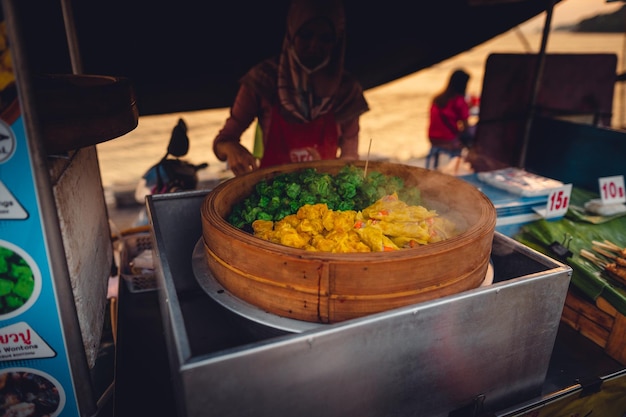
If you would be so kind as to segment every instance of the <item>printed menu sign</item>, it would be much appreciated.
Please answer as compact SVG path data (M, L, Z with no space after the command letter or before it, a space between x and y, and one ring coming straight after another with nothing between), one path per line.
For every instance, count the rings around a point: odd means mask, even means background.
M51 391L61 396L53 402L59 407L48 415L79 416L78 408L74 393L72 378L46 245L34 172L22 119L18 117L10 127L16 139L14 153L0 163L0 367L0 401L24 392L20 381L34 378L47 381L40 386L50 386ZM18 401L14 406L21 408L29 408L28 396Z
M78 406L54 281L46 238L39 192L35 179L35 167L20 109L18 95L14 94L11 103L0 102L0 401L4 415L44 416L79 416ZM5 91L16 88L14 79L6 74L7 68L0 64L0 92L6 97ZM0 63L5 61L1 59L6 50L0 52ZM39 401L42 396L47 400Z
M21 205L10 192L6 186L0 181L0 220L7 219L17 219L15 220L25 219L29 216Z
M0 329L0 360L4 361L11 360L21 360L28 359L49 358L57 355L54 351L25 321Z

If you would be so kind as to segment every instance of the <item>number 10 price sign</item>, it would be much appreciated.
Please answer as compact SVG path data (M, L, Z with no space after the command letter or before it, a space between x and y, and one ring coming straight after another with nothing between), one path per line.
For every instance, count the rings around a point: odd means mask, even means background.
M624 176L613 176L609 177L598 178L599 183L600 195L602 204L607 205L605 204L626 203L626 196L624 184Z

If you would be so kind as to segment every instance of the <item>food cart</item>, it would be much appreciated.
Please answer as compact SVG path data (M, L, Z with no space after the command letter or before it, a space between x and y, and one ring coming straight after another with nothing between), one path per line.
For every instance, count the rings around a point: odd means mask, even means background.
M301 328L224 299L224 290L200 286L199 277L208 278L197 253L201 229L197 213L209 190L150 197L147 204L152 225L148 241L157 260L156 287L141 292L120 284L116 310L115 344L109 344L106 291L113 253L94 144L118 136L136 127L138 111L133 89L123 77L82 76L80 56L71 36L64 66L37 44L42 32L33 30L27 9L33 3L4 0L3 16L11 21L9 29L17 79L17 107L3 115L3 134L12 140L0 167L1 193L5 207L0 238L27 263L39 285L32 302L2 320L5 351L14 352L2 358L2 370L41 376L63 395L55 397L53 415L238 415L378 415L506 416L548 414L550 407L598 410L623 407L625 366L580 334L559 323L572 271L567 264L526 247L500 232L493 237L493 283L488 286L342 323ZM536 2L504 2L514 4L508 16L519 15L521 4L534 3L519 20L539 12ZM67 71L69 61L74 77L36 77L38 70ZM36 357L19 354L29 350L26 335L32 335L38 349ZM72 10L65 1L55 12L71 22ZM66 34L57 27L43 43ZM428 63L420 62L408 69L396 69L396 76ZM77 99L64 108L63 96ZM50 2L34 3L44 11ZM37 13L36 27L40 20L46 13Z

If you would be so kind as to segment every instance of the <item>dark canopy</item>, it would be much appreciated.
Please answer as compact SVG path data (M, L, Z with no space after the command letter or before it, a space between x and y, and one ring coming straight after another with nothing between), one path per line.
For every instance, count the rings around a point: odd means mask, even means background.
M147 0L73 0L71 8L82 66L82 73L126 77L131 80L137 95L139 112L143 115L188 111L229 106L234 98L238 80L248 68L260 60L277 53L282 41L287 0L263 1L238 0L210 2L183 0L174 2ZM347 34L347 67L362 83L366 89L380 85L430 66L466 50L510 29L545 10L553 0L459 0L407 1L396 0L374 1L346 0ZM37 73L72 73L61 4L50 0L24 0L19 3L28 16L24 20L27 27L31 66Z

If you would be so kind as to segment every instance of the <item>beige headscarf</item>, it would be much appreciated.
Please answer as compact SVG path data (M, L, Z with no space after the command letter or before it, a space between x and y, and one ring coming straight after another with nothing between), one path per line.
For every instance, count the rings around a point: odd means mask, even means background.
M344 64L345 42L345 19L343 6L340 0L293 0L290 6L287 17L287 28L278 65L278 78L277 83L279 100L283 108L297 119L304 121L311 121L333 109L333 100L342 80ZM326 65L311 72L299 64L293 50L293 43L296 32L307 22L318 17L325 17L329 19L335 30L336 40Z
M360 83L344 70L345 32L345 19L341 0L293 0L287 19L287 28L280 55L263 61L253 67L241 78L241 82L272 103L278 101L281 105L282 110L290 120L304 122L312 120L332 110L336 121L342 123L369 110ZM298 64L290 52L293 37L299 28L310 19L322 16L328 16L335 27L336 43L326 66L310 74Z

